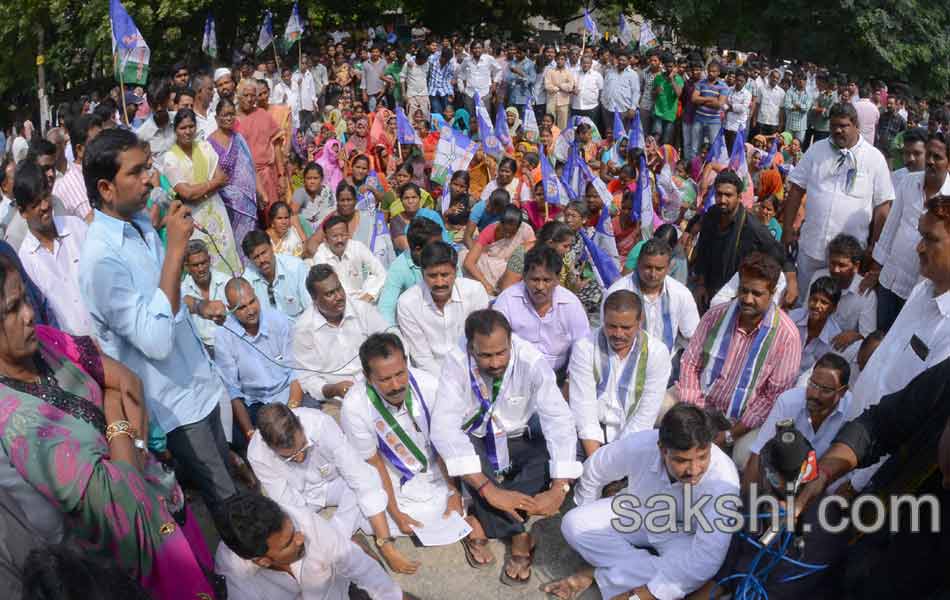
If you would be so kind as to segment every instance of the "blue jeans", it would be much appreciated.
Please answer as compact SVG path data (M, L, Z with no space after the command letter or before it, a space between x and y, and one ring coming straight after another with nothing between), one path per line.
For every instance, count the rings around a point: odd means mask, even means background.
M431 114L441 114L444 110L448 102L447 96L430 96L430 108Z
M682 130L683 134L683 149L684 159L688 162L695 156L698 150L696 141L693 134L693 125L696 123L689 123L683 122Z
M711 145L721 127L721 122L707 123L701 123L698 119L693 123L692 130L692 142L698 153L705 140Z

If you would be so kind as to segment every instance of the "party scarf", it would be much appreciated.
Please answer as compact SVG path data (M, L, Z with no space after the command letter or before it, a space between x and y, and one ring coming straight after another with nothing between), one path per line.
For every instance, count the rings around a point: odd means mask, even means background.
M734 421L739 419L745 406L754 393L756 381L777 333L781 312L774 306L770 306L769 310L763 318L746 358L737 386L730 399L726 416ZM721 375L738 324L739 304L738 300L733 300L728 309L722 313L710 331L703 345L702 366L700 381L703 390L708 390Z
M420 472L427 472L429 465L427 453L421 450L385 405L380 396L371 385L367 385L367 392L370 402L378 416L375 420L376 433L380 451L401 474L401 485ZM413 376L409 374L410 387L405 400L406 409L411 419L415 422L413 414L413 398L417 397L426 420L426 436L428 436L431 426L431 418L428 408ZM390 440L388 435L383 435L388 428L395 436L395 440ZM405 448L401 453L397 448L400 444Z
M669 286L664 282L661 294L661 311L663 322L663 328L662 339L667 348L672 352L675 339L672 325L671 310L671 304ZM633 291L643 298L644 295L641 291L638 272L635 269L631 274L631 282L633 286ZM646 319L646 311L644 311L644 328L649 329Z
M644 391L648 358L648 336L641 331L638 335L636 341L627 358L618 382L617 395L624 413L624 419L621 425L621 429L636 411ZM594 366L594 374L596 382L597 398L601 397L605 391L610 377L611 370L608 341L602 327L597 335L600 361L603 372L598 373L596 360ZM628 399L630 395L630 379L634 379L633 401L628 405Z
M474 361L469 356L469 366L470 384L473 392L479 403L478 411L461 426L466 433L470 433L477 429L487 420L486 433L484 439L489 461L495 473L505 472L509 465L507 458L501 460L495 442L493 411L496 401L499 396L503 383L502 379L494 381L489 401L486 386L478 368ZM507 457L507 448L503 455Z

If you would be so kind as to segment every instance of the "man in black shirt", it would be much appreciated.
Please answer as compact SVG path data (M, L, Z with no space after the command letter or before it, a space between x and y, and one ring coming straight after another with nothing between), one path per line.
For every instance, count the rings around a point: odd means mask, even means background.
M888 510L893 509L892 500L899 494L912 494L919 503L918 511L909 503L902 503L894 515L889 512L880 531L861 536L850 550L842 586L846 591L845 598L865 599L888 598L938 598L937 591L950 589L950 571L945 567L950 550L950 434L950 358L917 375L903 390L884 397L842 428L831 447L819 460L817 478L804 487L796 499L795 512L799 514L835 481L854 469L871 466L884 456L891 455L871 481L867 489L882 498ZM918 531L912 531L913 516L919 517ZM925 501L924 495L934 495L937 505ZM934 515L939 517L937 530L931 528ZM862 518L863 524L874 523L874 518ZM897 526L893 534L887 530L893 523Z
M781 266L788 280L784 299L787 305L797 300L798 290L795 265L765 226L741 204L740 197L744 189L744 183L734 171L724 169L717 177L714 183L716 192L715 203L702 217L699 240L695 250L696 259L693 268L696 281L694 293L698 305L702 311L707 307L710 299L735 274L742 259L752 252L760 252L773 256Z

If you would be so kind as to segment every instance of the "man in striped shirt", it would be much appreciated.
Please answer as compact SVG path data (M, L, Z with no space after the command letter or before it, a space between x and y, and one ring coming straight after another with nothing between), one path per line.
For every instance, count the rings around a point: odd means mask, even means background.
M65 210L65 214L83 219L88 223L92 221L93 214L88 198L82 170L82 164L85 146L98 132L101 128L101 124L96 116L89 114L79 115L71 127L70 135L75 161L69 165L65 175L57 180L53 187L53 194L61 199Z
M799 334L793 321L771 302L781 268L775 259L768 255L756 252L745 257L739 267L739 288L737 298L731 302L711 308L702 318L682 358L680 379L670 395L681 401L720 411L730 420L731 428L719 434L715 442L725 449L731 449L733 459L741 471L748 459L750 447L778 396L793 386L799 371L800 357Z

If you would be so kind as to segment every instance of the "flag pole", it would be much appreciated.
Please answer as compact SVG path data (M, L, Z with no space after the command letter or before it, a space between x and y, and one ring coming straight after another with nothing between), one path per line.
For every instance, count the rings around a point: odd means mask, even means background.
M301 37L298 41L298 69L299 69L302 62L302 35Z
M275 64L278 75L280 72L280 64L276 47L276 38L272 38L272 46L275 60Z
M114 58L116 67L118 71L120 87L120 96L122 104L122 117L126 126L130 126L128 119L125 95L124 80L123 73L124 69L120 67L118 59L118 53L115 53Z

